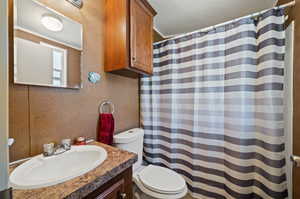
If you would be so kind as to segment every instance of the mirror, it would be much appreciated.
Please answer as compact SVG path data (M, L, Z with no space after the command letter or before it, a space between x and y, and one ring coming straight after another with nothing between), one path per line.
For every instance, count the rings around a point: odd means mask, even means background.
M72 20L34 0L14 0L14 83L17 84L32 85L67 88L81 88L81 63L82 41L82 25L79 23Z

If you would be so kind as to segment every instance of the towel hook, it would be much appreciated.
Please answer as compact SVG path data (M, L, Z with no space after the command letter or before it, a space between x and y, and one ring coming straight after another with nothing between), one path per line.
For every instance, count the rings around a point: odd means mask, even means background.
M111 114L113 114L115 109L114 106L114 104L110 101L106 100L102 102L99 107L99 113L102 113L100 114L104 113L103 109L105 105L109 105L110 106Z

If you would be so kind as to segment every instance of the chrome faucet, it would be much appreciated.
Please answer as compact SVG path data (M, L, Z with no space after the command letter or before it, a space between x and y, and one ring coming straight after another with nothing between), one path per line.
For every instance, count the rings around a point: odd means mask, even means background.
M68 151L71 149L71 139L63 139L59 145L55 146L54 143L44 144L43 147L43 154L45 157L49 157L55 155L59 155Z

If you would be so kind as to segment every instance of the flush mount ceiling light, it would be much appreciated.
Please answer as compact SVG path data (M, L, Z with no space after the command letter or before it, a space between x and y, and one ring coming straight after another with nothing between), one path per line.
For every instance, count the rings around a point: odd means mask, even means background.
M62 30L63 28L63 24L62 20L57 17L54 15L48 14L44 14L41 19L41 23L42 23L44 27L51 31L56 32L58 32Z

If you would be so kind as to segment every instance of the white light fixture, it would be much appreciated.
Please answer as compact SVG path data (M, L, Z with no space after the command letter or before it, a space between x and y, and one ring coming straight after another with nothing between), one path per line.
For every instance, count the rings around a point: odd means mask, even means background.
M55 16L50 14L44 14L41 19L41 24L42 22L43 26L49 30L54 32L58 32L62 30L63 29L63 25L62 20Z

